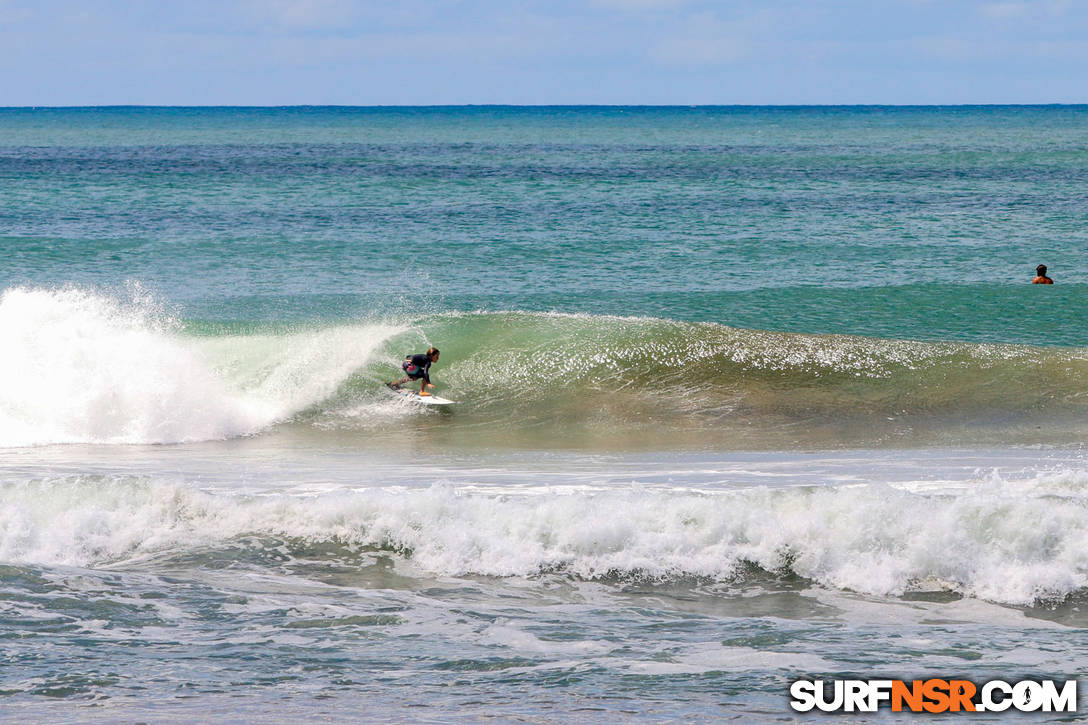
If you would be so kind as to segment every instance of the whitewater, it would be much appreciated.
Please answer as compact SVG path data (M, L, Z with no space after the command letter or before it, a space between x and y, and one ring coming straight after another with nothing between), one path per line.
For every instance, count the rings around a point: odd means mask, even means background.
M1083 473L1060 472L1022 481L991 472L980 479L945 483L941 488L913 481L741 489L727 477L695 491L630 482L563 483L562 476L529 475L547 486L529 490L446 481L423 488L382 485L338 491L234 493L194 490L181 482L132 476L88 476L5 483L0 494L4 512L0 555L8 562L51 566L114 567L196 551L255 546L255 556L267 549L319 546L345 556L362 549L408 560L422 571L447 576L532 577L556 573L584 580L623 580L665 583L695 578L711 582L740 584L751 576L801 577L826 587L883 596L940 590L1013 605L1060 602L1088 587Z
M5 383L0 392L0 446L22 446L55 443L173 443L229 438L258 432L326 398L398 328L379 325L331 328L285 335L220 336L213 339L186 338L178 334L179 323L137 289L122 299L74 288L54 290L14 288L0 295L0 337L6 351L0 370Z

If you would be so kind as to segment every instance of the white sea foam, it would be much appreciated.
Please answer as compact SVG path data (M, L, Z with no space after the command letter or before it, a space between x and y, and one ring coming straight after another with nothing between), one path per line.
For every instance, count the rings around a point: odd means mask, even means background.
M1024 603L1064 595L1088 587L1088 520L1084 490L1088 475L1067 473L1028 481L980 480L956 494L928 495L885 485L744 490L706 494L640 490L554 493L532 496L465 493L451 486L393 491L370 489L303 496L281 493L248 497L201 492L183 484L119 478L68 478L10 483L0 488L0 560L21 563L138 566L141 558L217 546L243 534L277 542L293 539L361 544L399 552L424 571L445 575L525 576L555 570L586 578L637 576L665 579L692 576L728 581L752 563L768 571L792 571L828 587L879 595L895 595L936 582L970 596L1004 603Z
M257 432L323 399L369 359L398 328L382 325L336 327L274 336L261 335L202 338L179 334L176 324L143 294L126 301L79 289L52 290L12 288L0 297L0 447L61 443L166 443L218 439Z

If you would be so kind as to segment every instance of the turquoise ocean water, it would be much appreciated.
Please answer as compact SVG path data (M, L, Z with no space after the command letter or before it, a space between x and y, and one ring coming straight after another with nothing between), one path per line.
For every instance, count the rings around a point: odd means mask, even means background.
M800 677L1074 678L1083 670L1088 584L1088 349L1088 106L1020 107L738 107L144 108L0 109L0 636L4 641L0 718L295 721L324 717L414 721L789 719L788 683ZM432 345L443 349L434 382L458 404L444 411L414 407L384 394L402 356ZM1048 264L1055 286L1031 286L1036 264Z

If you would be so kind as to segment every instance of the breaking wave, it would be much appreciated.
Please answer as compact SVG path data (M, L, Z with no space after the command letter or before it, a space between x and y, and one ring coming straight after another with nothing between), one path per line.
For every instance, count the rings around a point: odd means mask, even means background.
M236 553L238 548L276 552L277 561L319 550L351 558L363 549L386 554L432 574L522 577L553 573L588 579L636 578L665 581L696 576L723 583L742 580L753 567L765 573L803 577L820 585L875 595L897 595L916 590L945 590L1003 603L1022 604L1059 599L1088 587L1088 499L1084 472L1066 472L1017 481L994 475L974 481L963 490L937 495L884 485L826 486L703 493L636 490L544 491L529 495L465 492L449 485L410 490L366 489L306 496L283 493L256 495L209 493L167 481L133 477L77 476L0 485L0 561L37 565L138 566L143 560L231 549L231 561L258 561L260 557Z
M1088 431L1088 354L1079 348L903 341L860 337L779 333L659 319L516 312L443 313L413 319L377 320L296 326L201 324L169 315L143 293L120 299L94 291L11 288L0 296L0 447L64 443L178 443L259 434L285 422L312 428L400 432L438 426L461 442L507 440L520 445L691 445L744 448L1076 442ZM393 405L380 384L397 373L397 360L432 343L444 353L432 374L444 394L459 401L452 415Z

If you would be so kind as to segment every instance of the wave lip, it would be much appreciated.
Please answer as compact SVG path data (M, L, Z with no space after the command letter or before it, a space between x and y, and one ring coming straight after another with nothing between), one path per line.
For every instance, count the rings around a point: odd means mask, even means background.
M137 288L128 301L76 288L57 290L10 288L0 298L0 404L0 448L65 443L147 444L214 440L255 433L323 399L371 357L397 328L381 325L360 325L294 333L279 337L243 336L204 339L181 334L180 324Z

